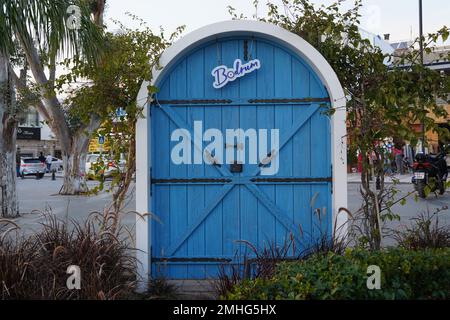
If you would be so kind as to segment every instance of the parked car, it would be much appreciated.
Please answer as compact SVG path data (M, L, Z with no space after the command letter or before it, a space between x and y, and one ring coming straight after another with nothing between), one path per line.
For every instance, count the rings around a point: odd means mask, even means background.
M450 170L450 144L446 145L444 148L446 149L444 149L446 153L446 160L447 166Z
M96 173L93 168L97 162L100 156L99 154L88 154L86 158L85 168L85 172L88 177L93 177Z
M121 157L120 161L118 163L114 160L110 160L104 155L102 159L106 165L106 170L103 172L99 172L99 169L96 170L95 167L100 160L100 154L89 154L86 158L85 171L88 178L92 178L96 175L100 173L106 178L111 177L114 172L118 170L121 172L125 171L126 160Z
M22 179L23 179L27 176L31 175L35 176L40 179L41 178L45 175L46 169L46 165L37 158L22 158L19 173Z
M63 169L63 161L60 159L53 157L52 160L50 171L50 172L55 171L59 171Z

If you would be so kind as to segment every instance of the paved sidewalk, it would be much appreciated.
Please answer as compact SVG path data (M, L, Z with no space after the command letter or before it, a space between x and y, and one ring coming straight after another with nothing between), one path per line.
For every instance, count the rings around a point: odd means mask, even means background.
M393 175L394 179L398 179L398 183L403 184L409 184L413 183L411 182L413 174L409 174L399 175ZM348 176L348 183L359 183L361 182L360 173L349 173ZM385 183L393 183L393 179L389 176L385 176Z

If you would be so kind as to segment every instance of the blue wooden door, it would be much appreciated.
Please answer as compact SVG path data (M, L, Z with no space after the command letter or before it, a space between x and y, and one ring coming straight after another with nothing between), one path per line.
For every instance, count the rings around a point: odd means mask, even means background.
M286 239L295 236L297 252L306 248L314 239L331 231L331 190L330 121L324 110L329 103L327 93L323 85L307 64L288 50L263 39L242 37L219 39L185 54L159 84L160 90L150 108L152 127L151 209L158 219L152 222L152 275L176 279L198 279L215 277L221 264L242 261L243 256L253 254L244 240L260 249L275 244L281 247ZM243 164L241 172L233 172L230 164L174 164L170 155L177 142L170 139L174 130L181 128L190 134L192 149L205 147L205 142L194 140L194 121L201 121L204 130L217 129L225 134L226 129L279 129L279 170L274 176L261 175L261 163ZM214 89L211 71L219 65L233 66L233 62L239 57L243 62L258 58L261 63L261 68L230 83L220 89ZM224 143L223 152L233 147Z

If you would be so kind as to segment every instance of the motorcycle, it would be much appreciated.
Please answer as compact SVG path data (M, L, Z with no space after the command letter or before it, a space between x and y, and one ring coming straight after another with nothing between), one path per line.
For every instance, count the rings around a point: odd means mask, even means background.
M446 185L448 174L447 164L445 159L446 155L442 152L437 155L426 155L422 153L418 153L415 158L415 161L413 167L414 174L412 180L416 190L421 198L425 199L427 195L425 190L427 186L429 187L431 192L438 190L441 195L445 193Z

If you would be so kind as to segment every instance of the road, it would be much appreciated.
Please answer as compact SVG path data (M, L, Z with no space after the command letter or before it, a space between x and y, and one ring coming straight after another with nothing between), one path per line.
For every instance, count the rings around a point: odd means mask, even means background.
M29 234L38 230L42 226L38 223L43 222L42 213L50 213L64 221L69 221L72 219L78 222L86 221L89 215L94 211L98 211L102 212L108 209L111 204L112 198L111 193L106 192L102 192L97 195L83 196L62 196L58 194L62 184L62 178L57 178L53 181L49 175L40 180L30 177L17 180L17 188L19 200L19 209L21 217L14 219L16 223L18 223L25 234ZM135 207L134 190L130 190L130 195L126 201L126 205L124 212L132 211ZM135 220L135 216L130 214L123 214L123 223L128 226L133 227ZM97 183L89 180L88 185L93 188ZM106 183L107 187L110 184Z
M433 194L428 196L427 199L423 199L415 197L415 193L406 198L406 202L402 205L400 202L392 207L392 212L400 216L400 221L395 220L386 222L385 229L404 230L406 226L410 226L412 223L411 219L418 217L422 213L433 213L440 209L447 207L448 208L438 213L439 221L439 225L444 226L450 226L450 191L448 191L443 195L437 196ZM361 207L362 199L360 192L360 183L348 183L348 207L351 212L356 212ZM410 193L414 191L413 185L409 183L403 183L395 186L398 192L395 199L400 199L406 196ZM383 239L383 246L389 246L395 244L394 240L388 236Z
M40 180L36 180L30 177L23 180L19 179L17 185L19 197L21 217L14 220L28 233L35 231L40 227L38 223L43 221L39 212L50 211L57 217L66 221L72 219L79 221L84 221L92 211L103 211L111 204L111 194L103 192L97 195L87 196L62 196L57 195L62 183L62 178L57 178L54 182L48 176ZM390 222L388 227L393 228L397 228L401 225L407 224L411 218L418 216L419 213L428 211L433 212L438 208L446 206L450 207L450 191L444 195L437 197L430 195L426 200L418 199L417 203L411 195L407 200L405 205L398 204L393 207L393 211L401 216L401 222ZM359 183L353 182L348 184L348 200L349 210L353 212L357 211L361 204L361 196L359 192ZM399 192L397 198L402 197L414 189L411 184L403 183L396 186ZM124 212L135 210L134 189L127 200L127 205ZM442 224L450 225L450 208L441 213L441 218L440 220ZM124 216L123 221L127 226L134 227L135 217L132 213ZM96 182L89 182L91 186Z

